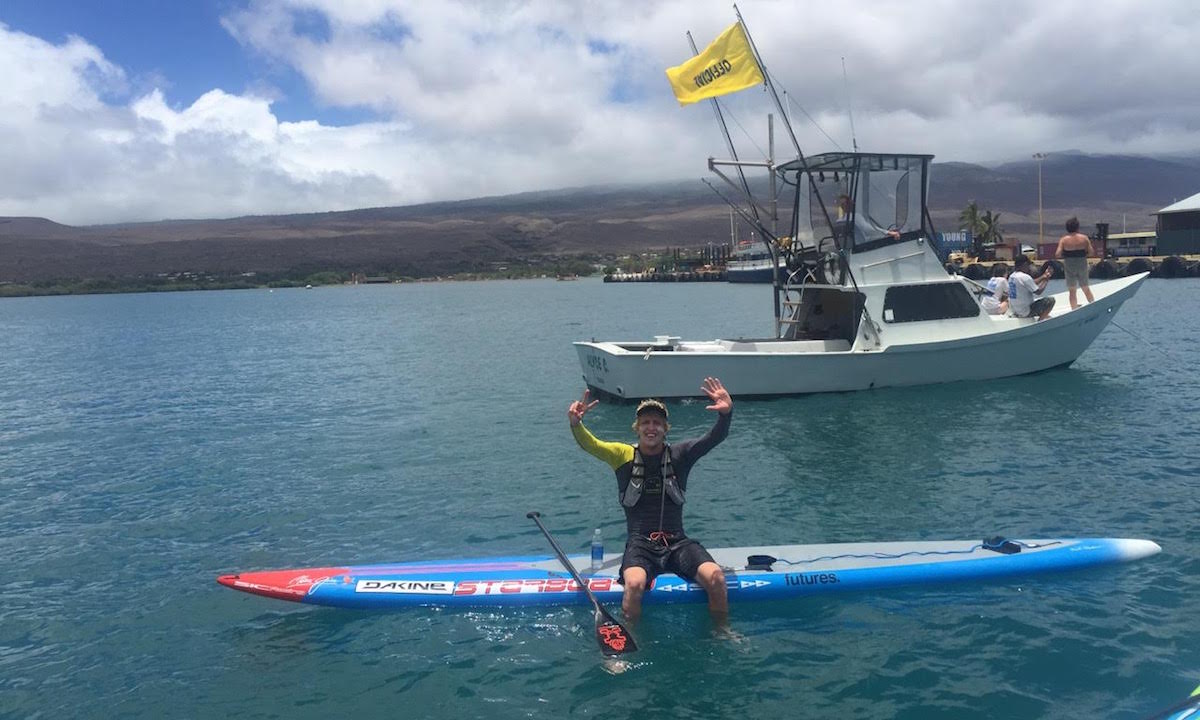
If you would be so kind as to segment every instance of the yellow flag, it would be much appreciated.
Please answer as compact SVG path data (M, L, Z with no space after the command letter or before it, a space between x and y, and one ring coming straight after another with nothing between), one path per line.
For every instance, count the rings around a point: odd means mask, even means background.
M681 106L706 99L738 91L764 82L764 78L755 58L740 21L727 29L702 52L681 65L667 69L666 73L675 95Z

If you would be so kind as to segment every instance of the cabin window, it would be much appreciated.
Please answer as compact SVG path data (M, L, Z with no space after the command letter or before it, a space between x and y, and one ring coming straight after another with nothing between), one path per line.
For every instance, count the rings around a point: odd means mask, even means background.
M883 317L885 322L894 323L937 320L941 319L975 317L980 313L979 305L974 301L965 287L959 282L889 287L885 295Z
M908 224L908 218L910 205L909 194L909 184L910 172L906 172L901 176L896 188L896 213L895 224L897 228L906 228Z
M810 189L809 196L809 225L816 230L817 239L829 236L829 220L834 223L835 232L840 235L846 231L846 224L853 209L851 178L850 173L822 173L814 176L816 188ZM833 248L820 247L821 251Z
M921 195L922 165L919 158L882 158L879 166L863 173L859 196L861 201L857 208L854 248L858 252L875 249L911 239L914 234L922 229ZM889 231L898 231L903 237L889 235Z

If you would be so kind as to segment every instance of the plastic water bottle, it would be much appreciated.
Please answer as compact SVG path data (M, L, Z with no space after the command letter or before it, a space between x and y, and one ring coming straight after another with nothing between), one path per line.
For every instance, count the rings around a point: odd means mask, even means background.
M593 534L591 542L591 572L596 573L602 568L604 551L603 548L603 539L601 529L596 528Z

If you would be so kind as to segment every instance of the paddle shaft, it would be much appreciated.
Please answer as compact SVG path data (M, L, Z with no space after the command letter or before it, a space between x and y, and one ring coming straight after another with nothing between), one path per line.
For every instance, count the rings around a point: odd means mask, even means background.
M540 513L536 511L528 512L526 516L534 521L547 539L561 564L565 567L590 600L598 612L607 614L597 599L571 562L540 520Z
M627 628L618 621L603 607L570 561L540 520L540 513L533 511L527 513L527 517L534 520L554 550L560 563L567 569L572 577L593 604L596 623L596 639L603 653L610 657L636 651L638 647Z

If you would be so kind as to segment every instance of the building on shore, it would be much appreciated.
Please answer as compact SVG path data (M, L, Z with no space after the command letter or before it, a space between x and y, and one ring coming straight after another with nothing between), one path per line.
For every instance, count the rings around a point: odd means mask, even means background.
M1101 255L1105 257L1148 256L1156 255L1157 243L1157 233L1152 231L1113 233L1108 235L1106 244Z
M1156 213L1157 219L1157 234L1156 251L1158 255L1183 255L1200 253L1200 193L1163 208Z

